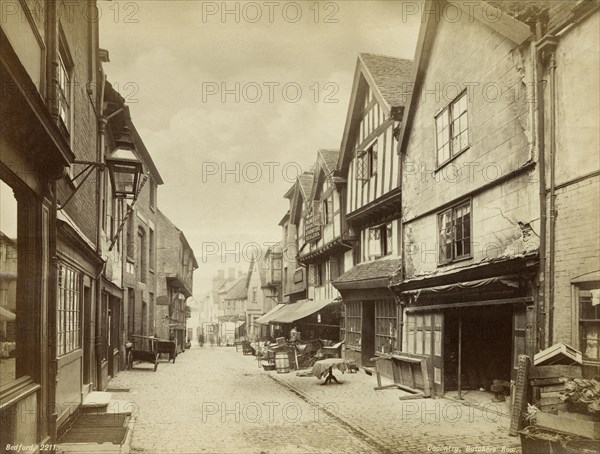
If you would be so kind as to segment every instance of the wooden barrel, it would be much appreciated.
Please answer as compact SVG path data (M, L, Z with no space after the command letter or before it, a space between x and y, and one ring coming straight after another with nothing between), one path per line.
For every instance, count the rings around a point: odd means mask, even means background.
M288 351L277 351L275 357L275 364L277 373L289 373L290 367Z

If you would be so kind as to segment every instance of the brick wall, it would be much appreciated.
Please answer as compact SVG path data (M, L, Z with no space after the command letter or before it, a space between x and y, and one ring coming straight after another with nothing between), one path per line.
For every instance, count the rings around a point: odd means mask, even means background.
M97 133L97 122L94 109L86 90L90 86L93 91L92 99L95 104L97 78L96 52L90 41L90 29L98 24L85 20L89 6L88 2L84 1L74 2L61 2L58 6L59 22L64 34L70 55L73 61L73 102L71 108L73 112L73 120L71 146L77 160L96 161ZM96 174L95 171L81 187L65 209L67 213L76 223L89 240L95 243L96 239ZM59 188L59 200L64 201L75 188L70 184L63 180ZM74 176L84 168L80 165L72 166Z

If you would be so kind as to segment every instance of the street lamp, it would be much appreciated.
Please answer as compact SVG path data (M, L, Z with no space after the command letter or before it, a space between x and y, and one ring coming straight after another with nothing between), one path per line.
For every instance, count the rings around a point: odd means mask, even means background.
M141 162L134 152L135 146L129 129L126 125L122 131L121 136L116 142L116 147L110 155L106 159L106 165L108 168L115 198L135 198L140 188L141 176L143 173L143 166Z
M108 167L115 198L126 198L131 197L135 199L141 186L143 171L143 164L137 157L134 152L135 146L131 137L129 128L125 126L122 131L122 135L116 142L116 148L106 160L106 163L90 161L75 160L73 164L79 164L87 166L82 171L72 178L72 181L76 181L81 175L85 174L83 178L79 182L76 189L72 192L64 203L57 208L59 211L64 209L65 207L82 186L87 179L96 168L103 170Z

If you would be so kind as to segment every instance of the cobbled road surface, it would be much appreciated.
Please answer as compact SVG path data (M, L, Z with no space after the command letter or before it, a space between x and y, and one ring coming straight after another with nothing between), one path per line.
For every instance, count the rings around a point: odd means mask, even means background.
M486 408L468 407L447 399L419 399L400 401L398 397L406 394L394 389L374 391L375 379L363 373L337 375L342 383L323 386L316 377L298 377L294 370L287 374L278 374L274 371L264 372L253 356L245 356L231 347L205 346L188 350L177 357L175 364L162 360L155 373L151 364L138 363L131 371L122 371L109 384L109 391L113 391L112 411L131 411L135 420L130 449L132 453L255 453L259 454L330 453L463 453L521 453L519 439L507 436L509 421Z

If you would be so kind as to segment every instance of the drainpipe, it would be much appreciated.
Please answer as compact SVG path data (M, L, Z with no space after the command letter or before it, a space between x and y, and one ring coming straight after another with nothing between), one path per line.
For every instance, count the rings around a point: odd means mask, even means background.
M48 423L48 433L52 440L56 443L58 427L57 421L59 416L56 401L56 394L58 378L57 339L57 297L58 293L57 252L57 227L56 218L58 209L57 194L57 180L54 179L48 183L51 194L52 209L49 218L49 249L48 254L50 261L49 265L48 294L48 327L48 346L46 351L48 356L48 401L43 415ZM57 87L58 53L58 18L56 2L48 2L47 7L47 63L46 103L55 124L58 119L58 102L56 92Z
M539 348L543 349L553 341L554 286L555 214L555 190L554 186L555 162L555 54L557 39L554 35L542 34L539 20L537 24L536 60L538 84L537 89L538 113L538 132L540 172L540 218L541 222L540 241L540 315L538 327L540 334ZM541 79L547 67L549 71L550 82L549 107L546 109L542 85L545 81ZM550 179L550 205L548 213L547 202L546 151L546 143L548 143ZM548 266L548 301L545 305L545 292L546 270ZM548 114L550 121L548 135L546 138L545 121ZM548 322L548 333L545 332L546 318ZM548 227L548 214L550 215L550 222ZM548 238L548 250L546 244Z
M540 258L538 303L537 322L537 335L538 339L536 347L538 351L545 348L545 333L546 311L545 297L546 261L546 225L547 221L546 208L546 183L545 144L544 101L544 92L543 94L544 82L543 77L544 67L541 52L532 44L532 54L534 58L535 96L537 103L537 134L539 169L540 239L539 254ZM542 35L541 23L538 19L536 26L536 37L539 41Z
M556 83L555 85L556 70L555 51L551 52L549 65L550 77L550 104L549 108L550 120L550 129L549 133L550 149L550 208L549 212L550 216L549 235L550 235L549 244L549 291L548 314L549 318L548 331L548 339L549 345L553 345L554 318L555 282L555 244L556 208L555 179L556 149Z
M102 277L105 263L103 262L96 277L96 296L95 345L96 367L96 389L101 391L102 381L102 341L101 343L102 329L101 323L102 317ZM96 221L97 225L96 232L96 255L102 259L101 229L102 221L102 199L104 171L99 165L96 169ZM107 119L102 115L105 84L106 77L101 72L101 87L99 100L100 100L97 137L97 143L96 162L100 163L104 163L104 138Z

